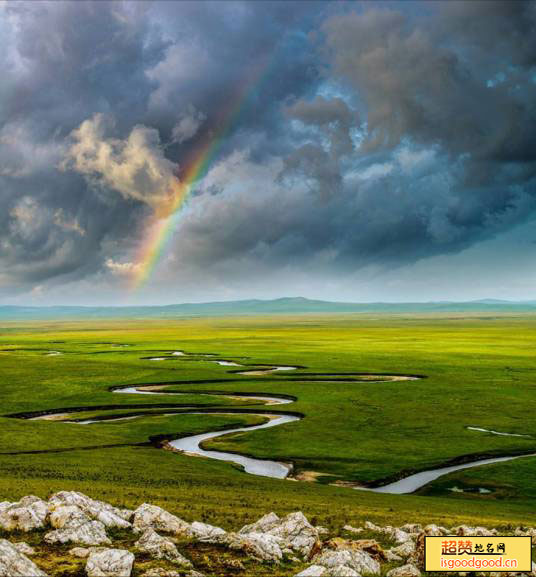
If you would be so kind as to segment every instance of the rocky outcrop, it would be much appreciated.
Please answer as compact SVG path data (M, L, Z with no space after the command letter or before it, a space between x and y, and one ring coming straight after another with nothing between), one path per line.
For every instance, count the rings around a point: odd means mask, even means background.
M367 553L361 550L340 549L338 550L325 550L313 558L313 564L322 566L331 574L342 575L340 574L350 575L373 576L380 575L380 564Z
M158 506L144 503L134 511L133 518L133 528L135 532L144 532L147 528L151 528L157 531L179 535L188 535L190 530L190 525L186 522Z
M26 496L16 503L4 502L0 503L0 528L6 531L13 531L17 530L26 532L45 527L46 520L49 512L48 503L39 498L34 496Z
M151 528L147 528L142 535L139 540L135 543L135 547L139 550L148 554L157 559L165 559L183 567L190 567L192 566L191 562L180 554L177 549L175 544L168 538L159 535Z
M119 549L104 549L106 550L92 552L88 558L85 571L88 577L130 577L134 560L134 555L127 550Z
M46 577L46 573L40 569L36 564L17 549L17 547L6 540L0 538L0 577Z
M493 536L497 535L497 531L495 529L489 530L486 528L478 526L476 527L472 527L465 525L460 525L451 529L450 533L454 535L461 536L475 536L482 537Z
M17 543L12 543L12 544L17 550L18 551L24 555L28 556L32 556L36 554L36 552L34 548L29 545L25 542L15 542Z
M195 521L190 525L189 534L194 538L200 541L209 541L211 539L220 535L224 535L226 531L218 527L203 523Z
M109 528L129 528L131 525L129 521L133 514L133 511L126 509L120 509L101 501L92 499L84 494L72 491L62 491L51 496L49 500L49 505L52 510L59 507L66 506L74 506L91 519L99 521Z
M75 543L87 545L91 545L112 544L106 533L103 523L94 520L76 525L67 525L63 528L48 532L44 538L47 543L52 544L58 544Z

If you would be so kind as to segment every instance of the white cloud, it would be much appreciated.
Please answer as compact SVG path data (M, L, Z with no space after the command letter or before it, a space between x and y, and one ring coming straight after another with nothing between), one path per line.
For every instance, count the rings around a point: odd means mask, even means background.
M108 258L105 263L107 268L115 275L122 276L128 276L132 275L136 273L140 270L141 265L136 263L128 262L117 262L110 258Z
M95 184L116 190L124 197L142 202L152 207L158 213L163 215L169 212L174 199L180 192L180 183L175 174L179 166L165 158L157 130L143 125L135 126L125 140L111 137L108 134L113 125L100 114L96 115L85 121L72 133L72 143L62 164L63 169L72 169L84 175L87 179Z

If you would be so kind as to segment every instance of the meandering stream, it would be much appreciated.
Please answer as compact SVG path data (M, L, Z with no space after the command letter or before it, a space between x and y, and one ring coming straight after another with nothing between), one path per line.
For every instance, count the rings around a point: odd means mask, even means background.
M268 420L261 424L203 433L169 441L166 446L185 453L238 464L249 474L283 479L287 477L292 469L292 464L221 451L203 449L202 444L206 441L234 433L245 432L273 427L297 421L304 417L297 414L261 412L257 409L202 409L197 410L164 411L120 416L108 418L100 417L89 419L72 419L73 413L63 409L35 416L27 415L22 418L71 421L83 425L115 421L131 420L143 416L189 414L245 414L263 417ZM357 489L381 493L402 494L413 493L439 477L459 470L526 457L534 457L536 453L479 459L454 465L445 466L419 472L379 487L353 487ZM151 395L165 395L170 396L199 394L236 400L254 400L265 405L279 405L293 403L296 398L280 395L192 391L184 392L166 391L165 388L175 383L162 383L155 385L136 385L112 388L112 392L118 394ZM296 376L296 382L371 382L409 381L422 378L414 375L379 375L352 373L309 373ZM165 355L143 358L150 361L167 361L190 355L225 367L246 367L245 364L229 360L218 359L210 360L202 357L215 357L213 353L192 354L181 351L174 351ZM245 376L266 376L282 371L293 371L302 367L282 365L253 365L254 368L239 371L233 370L228 372ZM506 433L474 426L467 426L467 430L505 436L531 437L530 435L515 433ZM170 410L174 405L166 406ZM182 405L180 409L189 409Z

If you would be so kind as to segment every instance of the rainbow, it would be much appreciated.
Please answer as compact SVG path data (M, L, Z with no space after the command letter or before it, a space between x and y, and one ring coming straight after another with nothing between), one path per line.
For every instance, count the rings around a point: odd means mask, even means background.
M173 188L172 200L170 209L166 211L166 217L154 216L149 224L144 238L134 260L133 273L131 279L131 287L134 291L144 285L152 276L158 264L165 255L180 219L181 210L197 184L206 174L212 162L217 155L229 131L237 119L243 107L262 79L267 65L263 62L250 73L239 87L234 97L230 99L229 106L223 109L216 124L217 128L207 136L204 143L196 149L192 157L184 164L185 168Z

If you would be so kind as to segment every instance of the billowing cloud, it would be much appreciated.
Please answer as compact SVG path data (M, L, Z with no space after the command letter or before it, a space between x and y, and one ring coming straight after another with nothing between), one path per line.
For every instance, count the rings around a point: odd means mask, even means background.
M163 214L170 208L176 195L180 193L178 179L175 174L178 168L176 164L167 159L161 146L158 131L141 125L136 125L124 140L109 136L110 126L102 115L98 114L85 121L72 134L73 143L67 151L65 160L62 164L63 170L72 169L85 176L91 184L117 191L126 199L133 199L144 203Z

